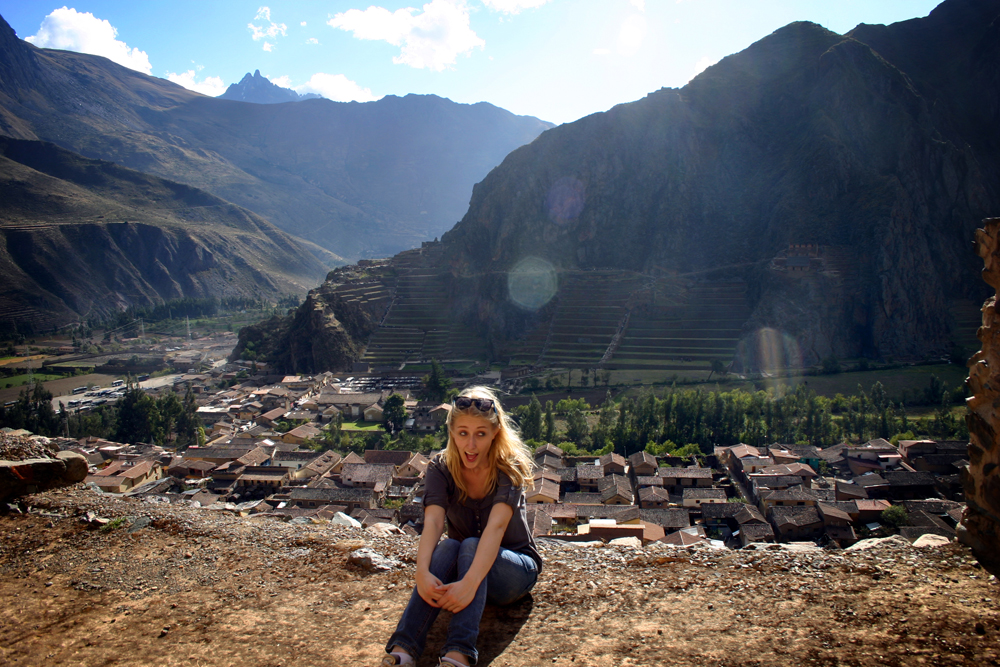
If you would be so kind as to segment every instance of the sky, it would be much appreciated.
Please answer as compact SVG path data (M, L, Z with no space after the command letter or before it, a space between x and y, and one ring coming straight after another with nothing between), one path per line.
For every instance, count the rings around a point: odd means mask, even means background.
M488 102L515 113L562 124L642 97L662 87L680 87L708 66L794 21L810 20L842 35L861 23L890 23L928 15L938 0L432 0L426 3L379 0L349 1L203 0L82 0L68 4L51 0L0 0L0 14L22 38L38 46L100 54L128 67L214 97L255 69L280 86L319 94L336 101L372 101L387 95L434 94L462 103Z

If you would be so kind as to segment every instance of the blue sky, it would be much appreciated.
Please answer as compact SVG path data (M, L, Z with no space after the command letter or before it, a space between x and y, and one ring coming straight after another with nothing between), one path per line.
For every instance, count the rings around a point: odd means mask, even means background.
M428 2L342 1L131 0L93 0L66 4L45 0L0 0L0 13L19 35L38 45L102 54L130 67L214 96L255 69L281 85L343 101L376 99L385 95L436 94L465 104L486 101L514 112L562 124L637 98L662 87L679 87L712 63L747 46L793 20L810 20L841 34L861 23L889 23L928 15L937 0L437 0Z

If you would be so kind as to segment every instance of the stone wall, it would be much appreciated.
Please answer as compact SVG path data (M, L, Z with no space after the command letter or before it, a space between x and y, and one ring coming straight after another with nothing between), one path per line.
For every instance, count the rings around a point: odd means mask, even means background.
M959 528L959 539L970 546L981 562L994 572L1000 570L1000 448L997 441L1000 436L1000 418L997 407L1000 403L1000 314L996 309L997 296L993 295L982 306L982 324L977 334L983 348L969 360L969 376L967 384L972 395L967 400L968 413L966 417L970 433L969 456L970 464L962 476L968 505ZM984 227L976 231L976 251L985 263L982 279L996 291L1000 292L1000 218L984 219Z

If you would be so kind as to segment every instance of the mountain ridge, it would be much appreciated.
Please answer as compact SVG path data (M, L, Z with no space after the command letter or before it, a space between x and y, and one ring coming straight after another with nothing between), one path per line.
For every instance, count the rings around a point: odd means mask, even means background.
M227 99L262 104L272 104L301 101L308 99L315 99L322 96L314 93L301 94L291 89L279 86L261 75L259 69L252 74L248 73L238 82L231 84L223 94L216 97L220 99Z
M339 103L324 99L304 100L295 104L256 104L206 97L177 85L124 68L98 56L37 48L17 38L10 26L0 20L0 53L5 61L0 73L0 133L14 138L46 140L90 158L116 162L130 168L196 186L257 213L283 229L349 259L388 255L420 244L445 232L465 211L472 186L512 149L533 139L552 124L528 117L520 117L488 104L464 105L430 96L387 97L371 103Z

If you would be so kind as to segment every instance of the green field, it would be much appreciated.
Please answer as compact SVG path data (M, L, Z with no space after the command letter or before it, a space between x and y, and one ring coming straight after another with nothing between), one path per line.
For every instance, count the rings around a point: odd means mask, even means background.
M4 378L0 378L0 387L7 388L19 387L25 385L28 381L28 374L23 374ZM32 377L35 382L45 382L60 379L65 376L58 374L35 373Z
M382 430L382 425L378 422L359 421L354 422L344 422L341 427L341 430L347 432L373 432Z

